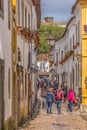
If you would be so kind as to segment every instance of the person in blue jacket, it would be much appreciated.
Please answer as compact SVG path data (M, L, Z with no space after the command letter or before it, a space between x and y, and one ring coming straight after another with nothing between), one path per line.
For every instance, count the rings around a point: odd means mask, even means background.
M54 97L53 88L48 88L47 95L46 96L47 108L47 115L48 113L52 114L52 106L54 101Z

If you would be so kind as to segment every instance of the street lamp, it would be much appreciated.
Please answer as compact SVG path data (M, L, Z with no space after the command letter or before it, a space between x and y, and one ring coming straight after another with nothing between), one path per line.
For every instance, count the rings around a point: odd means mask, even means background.
M55 39L51 33L50 34L47 39L47 41L48 45L53 46L54 46L55 40Z

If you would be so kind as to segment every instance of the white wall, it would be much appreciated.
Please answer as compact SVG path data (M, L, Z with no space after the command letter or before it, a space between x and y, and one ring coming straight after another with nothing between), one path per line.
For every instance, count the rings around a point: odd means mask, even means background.
M11 73L11 32L8 28L8 0L4 0L4 19L0 18L0 45L1 51L0 49L1 56L0 56L4 61L5 59L5 73L4 88L4 97L5 101L4 99L5 103L5 120L9 117L11 116L12 112L12 94L11 96L12 90L12 81L11 76L12 78ZM8 68L10 68L10 95L11 95L9 100L8 96L9 98L8 91Z
M78 21L80 21L79 31L81 31L81 7L78 3L73 13L73 16L76 16L72 18L67 27L67 30L64 36L64 37L57 41L56 40L55 46L54 53L55 51L54 55L55 59L54 57L54 61L56 64L56 52L58 52L59 56L58 58L59 62L61 58L60 55L61 51L64 51L64 47L67 45L68 45L68 49L67 51L73 50L73 34L74 36L74 44L75 46L78 41L78 39L76 42L76 25L78 28ZM73 56L69 57L67 61L62 64L64 65L60 65L60 64L56 67L57 69L57 73L59 74L60 80L59 82L61 83L61 74L64 70L66 72L67 76L66 75L66 80L68 81L67 83L68 87L72 87L70 86L71 84L69 83L73 80L69 77L73 75L72 72L73 68L74 70L74 89L77 94L78 89L80 86L81 81L76 87L76 63L77 65L80 64L76 56L76 53L77 55L80 51L81 53L81 37L79 43L80 44L74 51L74 59L73 61ZM72 47L70 50L70 38L72 42ZM78 33L77 34L78 36Z

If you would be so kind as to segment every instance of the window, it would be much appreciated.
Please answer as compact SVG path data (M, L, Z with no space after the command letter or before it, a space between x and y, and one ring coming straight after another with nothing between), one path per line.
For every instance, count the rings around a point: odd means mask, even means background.
M64 48L64 56L66 53L66 45Z
M0 11L2 7L1 5L1 1L3 0L0 0Z
M63 59L63 50L61 53L61 59Z
M78 42L80 42L80 21L78 21Z
M21 2L22 8L22 25L24 28L24 4L25 3Z
M25 27L27 27L27 8L25 8Z
M77 69L78 73L78 84L79 86L80 77L79 73L80 75L80 67L78 62L78 71Z
M10 30L10 10L11 4L10 0L8 0L8 27Z
M56 63L58 67L58 51L56 54Z
M77 82L78 77L77 76L78 76L77 72L78 70L77 65L76 63L76 87L78 84L78 80Z
M66 52L68 52L68 43L66 46Z
M33 19L32 7L31 8L31 25L32 27Z
M4 0L0 0L0 17L4 18Z
M73 36L73 47L74 45L74 34Z
M18 25L20 25L20 0L18 0Z
M72 39L70 37L70 50L72 50Z
M8 97L10 100L10 67L8 70Z
M25 72L25 97L27 94L27 72Z
M76 42L78 42L77 39L78 39L77 34L78 34L77 25L76 26Z
M28 14L28 27L30 27L30 14Z
M74 45L74 34L73 36L73 47ZM73 62L74 60L74 54L73 56Z

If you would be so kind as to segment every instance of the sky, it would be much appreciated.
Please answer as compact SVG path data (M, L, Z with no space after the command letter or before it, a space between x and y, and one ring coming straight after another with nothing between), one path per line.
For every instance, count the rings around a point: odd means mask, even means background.
M74 4L75 4L76 0L41 0L42 3L41 4L42 18L41 18L43 22L45 16L46 17L53 17L55 22L59 22L66 21L70 19L72 15L71 14L71 9Z

